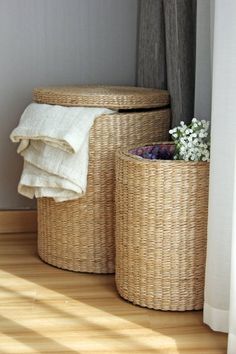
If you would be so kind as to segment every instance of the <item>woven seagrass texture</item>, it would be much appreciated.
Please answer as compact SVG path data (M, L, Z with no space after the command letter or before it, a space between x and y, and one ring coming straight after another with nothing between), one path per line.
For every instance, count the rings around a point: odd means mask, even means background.
M117 109L151 108L167 106L169 103L169 95L166 90L162 90L138 87L120 86L87 85L83 85L79 86L68 86L37 88L33 90L33 101L40 103L55 104L65 106L79 106L102 107Z
M205 162L192 162L164 160L150 160L142 159L127 153L127 149L118 150L116 158L116 282L118 291L122 297L136 304L146 307L155 309L179 311L201 309L203 305L204 276L206 249L208 198L208 185L209 163Z
M115 169L115 150L119 147L131 144L139 144L150 139L167 139L170 122L170 109L163 109L146 112L118 113L110 115L104 115L97 118L90 132L88 184L85 196L76 200L58 203L49 198L38 199L38 251L41 258L46 262L61 268L77 271L99 273L114 273L115 245L114 235L115 229L114 209Z

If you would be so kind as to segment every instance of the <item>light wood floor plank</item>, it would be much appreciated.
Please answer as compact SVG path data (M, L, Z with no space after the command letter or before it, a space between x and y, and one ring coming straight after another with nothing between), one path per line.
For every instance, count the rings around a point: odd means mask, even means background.
M213 332L207 326L202 323L202 311L179 313L165 312L150 310L135 306L121 299L116 293L113 275L102 275L82 274L65 271L52 267L44 263L38 258L36 250L36 238L34 234L2 234L0 238L0 354L54 353L58 354L73 353L90 354L94 353L104 354L108 353L123 354L141 353L174 354L225 354L227 338L225 334Z

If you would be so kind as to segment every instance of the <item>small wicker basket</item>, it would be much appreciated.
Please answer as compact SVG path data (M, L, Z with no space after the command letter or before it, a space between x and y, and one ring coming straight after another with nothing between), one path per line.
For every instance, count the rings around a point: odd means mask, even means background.
M179 311L203 309L204 276L206 249L208 203L208 185L209 163L205 162L191 162L167 160L150 160L134 155L134 149L119 149L116 158L116 283L118 291L122 297L138 305L155 309ZM147 144L152 146L157 144Z
M42 88L34 90L34 100L39 103L55 104L69 106L98 106L120 109L112 115L103 115L97 118L90 132L89 149L89 159L88 182L86 195L76 200L59 203L50 198L38 198L38 251L41 258L46 262L60 268L76 271L99 273L113 273L115 268L115 241L114 237L115 227L114 211L115 167L115 152L118 147L139 143L151 139L167 139L170 122L169 96L167 91L129 87L85 86L61 87Z

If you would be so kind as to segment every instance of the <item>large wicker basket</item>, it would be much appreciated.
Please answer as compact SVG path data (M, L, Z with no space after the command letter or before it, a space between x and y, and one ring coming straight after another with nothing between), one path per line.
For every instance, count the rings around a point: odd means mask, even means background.
M138 143L152 139L167 139L170 120L170 109L165 107L169 102L168 92L164 91L135 88L85 86L84 87L49 88L37 89L34 93L34 101L42 103L65 105L98 106L121 109L112 115L103 115L97 118L93 127L90 132L88 184L85 196L73 201L58 203L49 198L38 199L38 251L41 258L49 264L65 269L76 271L100 273L114 273L115 245L114 234L115 230L114 203L115 176L114 172L115 162L115 150L119 147ZM155 107L150 110L146 107Z
M117 151L116 168L116 282L118 291L122 297L136 304L146 307L155 309L179 311L199 309L203 307L204 272L205 266L207 226L208 196L208 185L209 163L205 162L191 162L168 160L148 160L135 155L132 149L121 149Z

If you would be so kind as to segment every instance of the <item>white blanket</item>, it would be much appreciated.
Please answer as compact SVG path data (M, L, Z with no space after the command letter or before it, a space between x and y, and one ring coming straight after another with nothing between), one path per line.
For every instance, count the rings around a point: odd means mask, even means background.
M21 178L18 187L18 192L23 195L30 198L37 197L52 197L56 202L75 199L81 196L86 192L88 167L89 145L89 132L94 122L95 118L103 114L110 114L114 112L104 108L66 107L32 103L27 107L22 116L18 125L10 135L11 141L20 143L17 152L24 157L24 166Z

